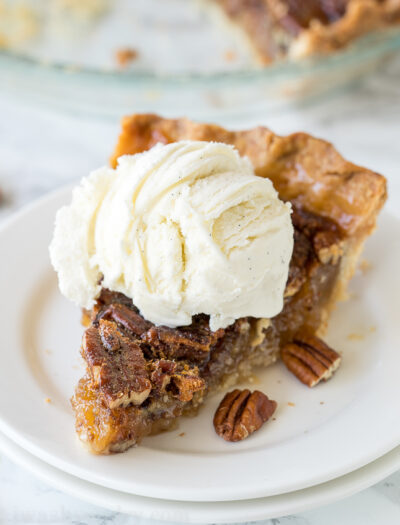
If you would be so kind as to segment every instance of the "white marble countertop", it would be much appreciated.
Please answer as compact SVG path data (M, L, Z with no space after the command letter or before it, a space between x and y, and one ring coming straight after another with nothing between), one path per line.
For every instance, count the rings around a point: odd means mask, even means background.
M92 169L105 163L118 132L119 123L62 114L28 106L0 94L0 186L5 196L5 204L0 207L0 221L20 207L48 191L69 182L77 180ZM381 172L388 177L391 197L387 206L398 214L400 199L400 178L397 173L400 167L400 59L385 65L371 77L353 88L302 107L268 117L260 116L257 123L267 125L280 134L301 129L331 140L343 154L351 160ZM149 521L105 510L63 494L38 480L0 455L0 524L71 524L103 525L142 524L150 525ZM400 471L375 486L349 498L322 508L287 517L264 521L270 525L333 525L338 523L355 525L400 524Z

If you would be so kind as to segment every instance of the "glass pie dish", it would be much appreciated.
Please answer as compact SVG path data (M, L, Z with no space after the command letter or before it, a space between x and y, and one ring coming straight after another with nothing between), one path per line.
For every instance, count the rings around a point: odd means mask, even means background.
M211 20L203 1L167 0L147 0L107 2L75 2L71 0L57 0L58 10L43 11L46 2L27 2L22 20L10 18L9 32L13 37L0 54L0 87L21 99L32 99L45 105L112 118L137 111L150 111L172 116L189 114L194 119L230 118L237 119L275 112L292 103L311 98L348 84L366 74L400 48L400 28L396 27L369 34L341 50L329 55L293 61L284 60L262 67L254 63L250 51L243 41L217 21ZM6 20L4 16L0 28L0 47L2 28Z

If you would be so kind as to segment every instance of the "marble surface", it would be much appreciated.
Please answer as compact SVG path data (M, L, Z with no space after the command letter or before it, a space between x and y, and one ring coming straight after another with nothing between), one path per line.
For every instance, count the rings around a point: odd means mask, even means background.
M5 199L0 209L0 224L14 211L47 192L66 183L76 181L92 169L105 163L118 133L119 124L78 115L67 115L29 106L22 101L8 98L0 93L0 185ZM265 124L281 134L301 129L331 140L342 153L353 161L367 166L383 173L388 177L390 190L389 209L397 213L400 209L400 145L400 57L390 63L384 63L375 74L351 88L309 104L293 107L289 110L267 116L260 115L257 123ZM156 523L102 509L63 494L39 481L4 457L0 455L0 524L76 524L99 525L114 524L155 525ZM400 471L375 486L349 498L322 508L287 517L264 521L269 525L373 525L383 523L387 525L400 523ZM252 125L256 122L244 122L235 124Z

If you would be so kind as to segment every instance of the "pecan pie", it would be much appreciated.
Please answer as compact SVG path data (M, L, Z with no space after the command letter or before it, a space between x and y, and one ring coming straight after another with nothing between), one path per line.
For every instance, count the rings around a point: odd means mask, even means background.
M394 0L221 0L212 0L225 15L229 22L240 28L261 62L265 64L286 56L297 58L334 51L343 47L353 40L367 33L393 25L400 22L400 0Z
M122 294L103 289L92 311L85 314L88 327L83 338L82 354L87 366L86 374L79 383L72 401L76 417L76 429L79 437L92 452L104 454L123 451L140 442L143 437L174 427L179 415L194 414L209 393L237 384L250 376L253 370L268 366L279 357L281 348L286 348L286 352L303 348L310 352L309 341L326 326L329 314L336 301L344 296L347 284L353 273L365 239L375 228L377 214L386 199L386 180L380 175L345 161L331 144L303 133L280 137L264 127L232 132L215 125L195 123L185 119L169 120L153 115L134 115L123 120L123 130L111 161L114 166L119 156L144 151L159 142L168 143L186 139L224 142L233 145L252 162L257 175L270 178L282 199L291 202L293 207L294 245L282 312L272 319L240 318L228 327L211 332L207 315L195 315L191 325L173 329L155 325L143 318L131 300ZM327 375L317 369L316 380ZM329 371L336 365L329 362ZM294 346L286 346L294 340Z

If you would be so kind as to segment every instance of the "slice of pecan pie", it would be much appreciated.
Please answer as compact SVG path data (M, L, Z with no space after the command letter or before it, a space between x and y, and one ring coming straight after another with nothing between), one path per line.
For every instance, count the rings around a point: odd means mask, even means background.
M76 429L80 438L92 452L104 454L123 451L140 442L144 436L172 428L180 415L194 414L209 393L233 385L250 376L254 369L267 366L277 359L281 348L301 333L312 336L322 331L326 325L330 311L337 300L343 297L365 239L375 228L377 214L386 199L386 180L378 174L345 161L329 143L302 133L281 137L261 126L247 131L231 132L214 125L194 123L186 119L170 120L153 115L137 115L123 119L123 130L111 162L115 166L119 156L144 151L159 142L168 143L185 139L223 142L234 145L241 154L249 157L258 176L270 178L282 199L291 202L293 207L294 247L285 294L285 303L282 312L272 319L241 318L226 328L212 332L206 315L194 315L192 325L173 329L155 325L143 318L131 300L122 294L103 289L93 310L85 313L87 328L83 338L82 354L87 366L87 374L79 381L72 403L76 416Z
M264 64L286 56L297 58L334 51L343 47L353 40L367 33L387 27L400 22L400 0L239 0L212 0L225 15L228 21L240 29L249 42L259 60Z

